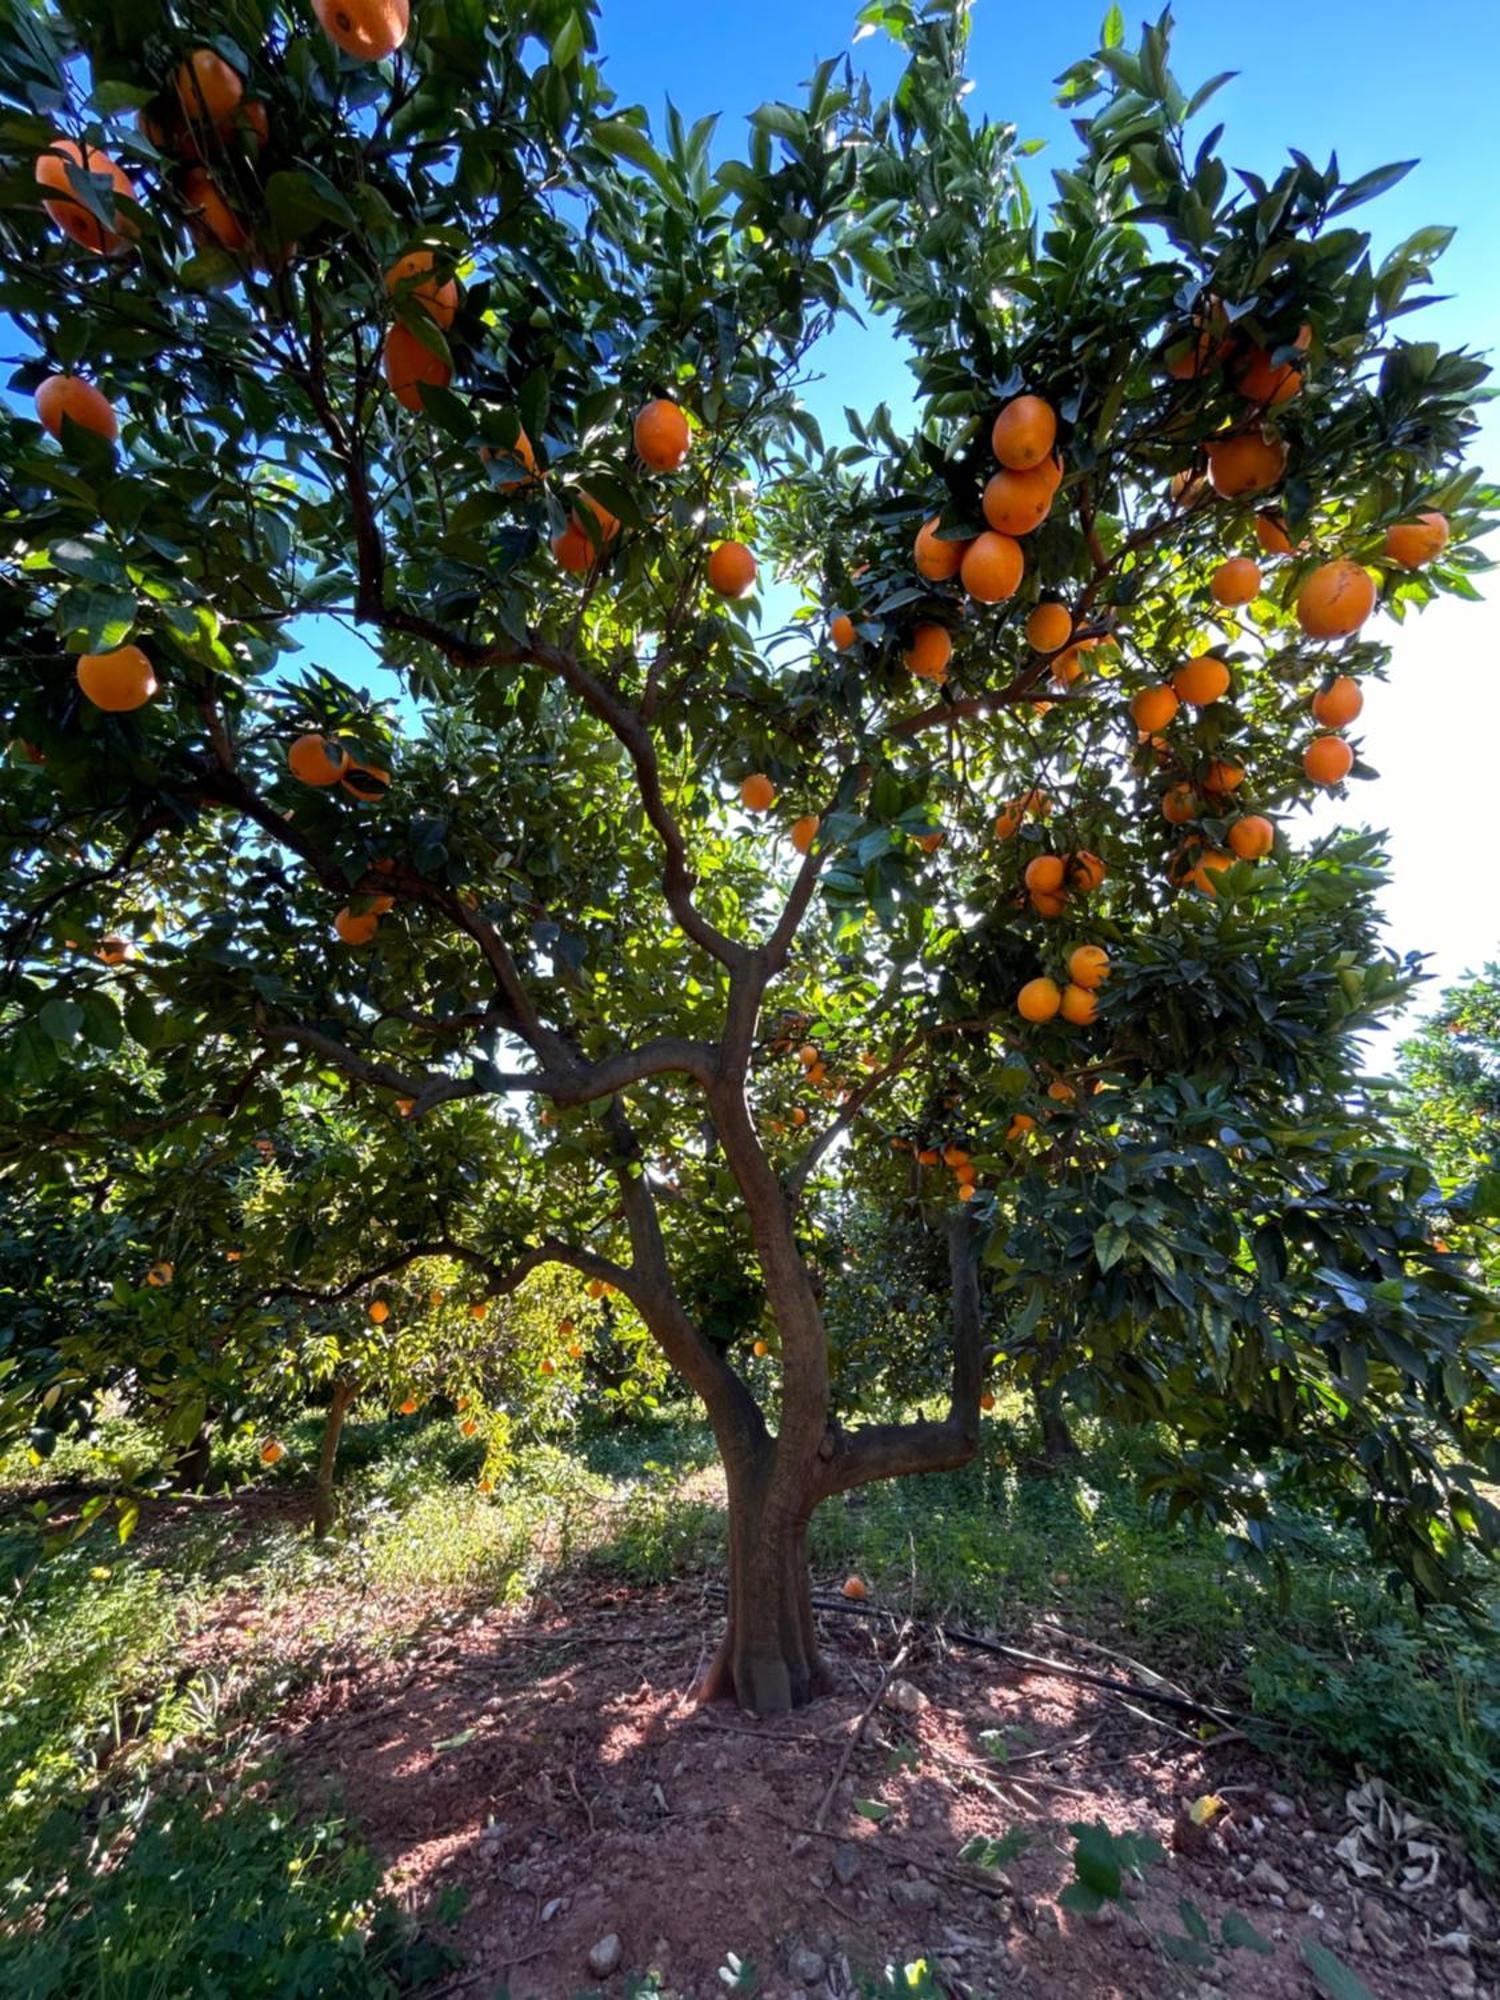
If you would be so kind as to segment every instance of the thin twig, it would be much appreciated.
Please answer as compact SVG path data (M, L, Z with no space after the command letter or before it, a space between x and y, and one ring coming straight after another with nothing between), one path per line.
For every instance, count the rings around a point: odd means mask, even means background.
M849 1734L842 1753L815 1817L815 1830L821 1832L838 1787L848 1766L855 1747L862 1737L865 1726L896 1672L904 1662L910 1650L911 1623L908 1619L895 1655L884 1669L875 1688Z

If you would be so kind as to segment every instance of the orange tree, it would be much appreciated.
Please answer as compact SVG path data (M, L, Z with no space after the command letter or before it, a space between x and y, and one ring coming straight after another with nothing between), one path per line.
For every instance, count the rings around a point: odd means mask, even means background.
M710 1415L731 1508L728 1621L705 1686L773 1712L821 1686L803 1541L816 1506L867 1481L959 1464L976 1450L986 1366L984 1301L1039 1380L1082 1370L1101 1402L1159 1420L1162 1488L1264 1546L1277 1529L1259 1474L1277 1457L1361 1519L1380 1555L1427 1593L1461 1585L1465 1543L1494 1529L1475 1471L1495 1443L1494 1317L1420 1226L1421 1165L1384 1146L1359 1095L1349 1036L1410 984L1374 941L1374 843L1293 841L1307 797L1356 776L1361 681L1386 667L1377 602L1401 616L1440 590L1468 594L1485 498L1461 463L1481 366L1399 334L1444 235L1426 230L1377 261L1354 216L1400 169L1348 181L1298 154L1273 181L1230 170L1168 68L1164 26L1128 51L1113 13L1100 51L1063 78L1080 144L1046 214L1032 209L1012 127L974 122L965 96L963 8L867 10L908 52L892 98L826 63L800 103L762 106L740 159L671 115L660 139L602 83L590 7L567 0L496 12L463 0L205 8L140 0L111 10L22 6L4 50L3 305L33 342L3 434L8 1100L41 1123L86 1042L125 1038L180 1079L279 1095L310 1077L343 1079L426 1127L482 1120L461 1242L498 1294L554 1262L627 1299ZM937 1204L949 1239L948 1387L935 1413L868 1423L832 1371L824 1316L841 1187L890 1206ZM852 306L881 315L916 369L917 428L866 412L830 450L799 396L820 338ZM403 687L399 703L368 702L326 660L329 622L358 629Z

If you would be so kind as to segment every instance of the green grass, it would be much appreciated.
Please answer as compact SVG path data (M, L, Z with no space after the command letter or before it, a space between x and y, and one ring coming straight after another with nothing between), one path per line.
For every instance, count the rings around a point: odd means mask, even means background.
M478 1494L479 1452L442 1419L352 1423L342 1467L343 1533L328 1549L312 1545L295 1512L246 1515L226 1500L145 1510L135 1538L121 1549L108 1519L42 1564L23 1507L40 1484L109 1486L122 1466L149 1471L150 1438L115 1423L102 1453L70 1445L40 1473L23 1459L0 1462L0 1506L12 1495L11 1521L0 1541L0 1991L50 2000L188 2000L204 1994L318 1994L374 2000L418 1992L441 1968L380 1894L374 1863L332 1805L312 1816L295 1812L273 1766L240 1764L235 1748L246 1722L270 1714L333 1653L398 1651L429 1623L518 1598L555 1575L584 1569L641 1586L722 1565L725 1523L711 1445L703 1425L679 1417L521 1450L501 1493ZM827 1584L856 1569L885 1601L1034 1643L1043 1616L1253 1710L1276 1734L1278 1753L1334 1776L1364 1762L1455 1831L1484 1871L1500 1878L1500 1618L1416 1617L1379 1591L1357 1546L1322 1522L1303 1521L1303 1555L1284 1588L1226 1558L1220 1537L1186 1523L1168 1529L1134 1484L1141 1446L1084 1425L1082 1459L1055 1472L1024 1471L1032 1439L1014 1418L988 1425L985 1455L962 1472L868 1489L822 1508L810 1536L815 1572ZM251 1651L228 1668L184 1669L182 1647L231 1588L262 1629L297 1635L292 1654ZM284 1429L289 1458L257 1484L294 1493L307 1482L320 1419L315 1411ZM233 1487L256 1472L248 1441L220 1449L214 1481Z

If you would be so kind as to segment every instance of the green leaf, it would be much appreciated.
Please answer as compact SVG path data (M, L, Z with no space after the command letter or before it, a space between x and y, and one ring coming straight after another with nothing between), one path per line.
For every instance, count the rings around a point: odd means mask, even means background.
M891 1806L881 1801L870 1799L854 1799L853 1804L854 1811L864 1818L878 1825L888 1818L892 1810Z
M355 225L354 211L326 176L309 166L295 170L282 169L270 175L265 188L265 200L278 236L282 242L296 241L311 233L322 223L333 223L349 229Z
M1118 4L1112 4L1102 24L1100 32L1100 44L1102 48L1111 49L1122 45L1125 37L1126 25L1123 10Z
M1221 1924L1221 1940L1226 1948L1247 1948L1261 1955L1270 1955L1273 1951L1273 1946L1240 1911L1231 1909L1225 1915Z
M1328 2000L1376 2000L1370 1990L1351 1970L1315 1939L1304 1937L1301 1947L1302 1958Z
M589 128L589 137L599 146L647 172L668 198L675 198L678 191L667 164L653 146L648 136L634 125L622 119L598 121Z

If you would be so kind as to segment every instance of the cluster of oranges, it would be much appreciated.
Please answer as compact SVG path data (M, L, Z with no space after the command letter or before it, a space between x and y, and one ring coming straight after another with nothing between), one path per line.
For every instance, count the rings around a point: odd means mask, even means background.
M943 1166L952 1174L956 1198L965 1204L978 1196L978 1171L968 1150L957 1142L948 1141L940 1147L929 1145L911 1148L905 1140L895 1136L891 1142L893 1150L913 1151L919 1167L927 1169Z
M1109 953L1097 945L1084 944L1072 950L1067 963L1067 982L1061 985L1049 976L1040 976L1025 983L1017 996L1017 1009L1023 1019L1034 1024L1047 1023L1058 1017L1075 1026L1090 1026L1096 1017L1098 990L1110 975Z

